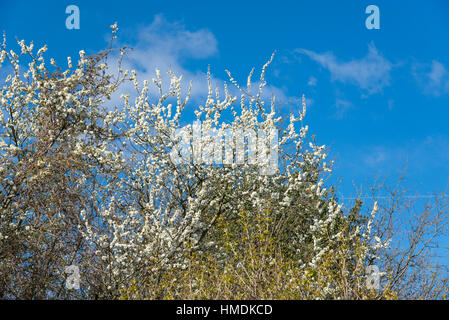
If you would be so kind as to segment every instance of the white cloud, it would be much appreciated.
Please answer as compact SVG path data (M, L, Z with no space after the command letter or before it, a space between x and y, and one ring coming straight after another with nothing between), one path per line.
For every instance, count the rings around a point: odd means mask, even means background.
M174 60L181 57L190 57L198 59L207 58L218 53L217 41L212 33L206 29L202 29L195 31L188 31L185 26L178 23L170 23L161 15L156 15L152 24L141 29L138 33L138 41L136 45L140 50L147 48L157 50L157 54L164 54L167 59Z
M178 76L183 75L184 88L186 93L190 80L192 83L192 97L203 96L206 100L207 92L207 80L206 76L207 62L202 70L190 70L184 67L186 61L190 59L198 60L212 57L218 53L218 48L217 41L213 34L207 29L202 29L194 31L187 30L185 26L179 23L172 23L168 21L161 15L157 15L149 26L144 27L139 30L133 35L134 41L122 43L120 44L131 47L126 56L123 67L127 69L134 69L137 71L139 80L150 80L156 76L155 69L161 70L162 77L167 81L168 79L167 71L171 70ZM156 89L150 85L150 93L156 94ZM130 86L121 89L129 92ZM170 83L166 83L167 88Z
M338 81L351 83L357 85L361 88L368 91L368 93L375 93L381 91L384 87L389 85L390 77L390 72L393 65L378 52L373 43L368 45L368 52L366 56L360 59L351 60L346 62L340 61L330 52L320 54L310 50L302 49L298 49L295 51L306 55L330 71L333 81Z
M156 68L160 70L164 80L168 80L167 71L171 70L178 76L183 75L183 90L187 92L189 82L192 82L191 99L197 103L204 103L208 94L207 79L207 71L208 59L212 58L218 54L218 42L213 33L207 29L191 30L181 23L167 21L162 15L157 15L149 26L143 27L133 34L131 43L126 42L120 43L134 49L127 54L123 67L127 69L136 69L139 81L148 80L152 83L151 79L155 77ZM261 98L268 99L274 94L278 101L286 102L290 100L281 88L267 85ZM223 96L223 85L226 80L231 93L239 96L240 94L226 78L222 79L214 77L211 80L212 86L217 86ZM197 69L188 66L186 62L204 60L204 66ZM158 94L154 86L150 86L150 94ZM122 90L128 92L134 92L130 85ZM259 84L256 80L253 84L253 91L257 89ZM170 83L166 83L167 88ZM230 69L232 73L232 65Z
M431 64L423 65L425 64L415 64L412 68L415 78L422 87L424 92L431 95L438 96L443 95L449 93L449 73L443 64L437 60L433 60Z
M311 76L309 79L308 84L310 86L316 86L317 84L317 79L315 77Z

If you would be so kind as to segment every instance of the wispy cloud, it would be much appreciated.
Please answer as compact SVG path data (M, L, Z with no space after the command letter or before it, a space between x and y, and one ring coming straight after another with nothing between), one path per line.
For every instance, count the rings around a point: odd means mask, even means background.
M353 108L353 104L349 101L339 98L337 98L335 104L336 112L334 115L334 116L336 119L340 119L344 118L349 109Z
M308 84L310 86L316 86L317 84L317 79L315 77L311 76L309 79Z
M322 53L317 53L313 51L304 49L296 49L295 51L305 55L318 63L323 67L329 70L333 81L340 81L346 83L351 83L356 85L365 90L371 94L381 91L384 87L388 86L390 81L390 72L392 68L392 64L380 54L372 42L368 47L368 53L364 58L347 61L341 61L330 52Z
M433 60L431 64L421 64L415 63L412 67L412 72L418 82L423 89L424 93L429 94L436 96L440 96L449 93L449 73L443 64L437 60Z
M385 173L400 169L407 165L411 171L419 173L425 173L430 168L435 168L444 169L441 174L448 174L445 165L449 160L449 137L440 135L435 135L419 139L412 139L400 145L368 145L358 148L357 153L352 150L349 152L353 165L361 171L366 171L368 168L370 172L374 170Z

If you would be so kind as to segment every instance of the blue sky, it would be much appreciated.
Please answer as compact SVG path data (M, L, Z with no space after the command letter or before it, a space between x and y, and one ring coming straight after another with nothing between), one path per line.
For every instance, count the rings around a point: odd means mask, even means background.
M354 186L361 187L373 182L375 176L395 176L407 165L408 185L413 193L428 194L434 191L445 191L449 180L449 40L449 2L445 0L413 1L298 1L107 1L8 1L0 0L0 30L5 30L10 45L16 36L27 41L34 40L36 46L49 45L48 55L63 63L67 56L76 57L80 49L93 53L105 47L110 25L117 20L119 27L119 42L135 47L128 63L140 71L141 79L154 77L154 67L172 68L194 84L194 94L198 97L204 94L205 75L209 63L216 83L227 80L224 69L230 69L237 80L244 84L251 67L260 68L276 49L276 57L268 73L269 91L275 93L288 111L295 108L293 101L305 93L308 103L307 123L319 143L330 147L330 156L336 160L333 180L341 176L340 193L347 197L354 195ZM380 8L380 30L369 30L364 26L367 15L364 10L371 3ZM74 4L80 8L80 30L68 30L65 25L67 6Z

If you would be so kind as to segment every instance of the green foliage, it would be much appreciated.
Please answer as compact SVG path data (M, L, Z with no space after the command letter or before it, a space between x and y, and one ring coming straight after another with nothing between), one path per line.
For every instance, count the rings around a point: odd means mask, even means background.
M228 218L223 217L218 218L215 227L206 241L210 241L206 250L189 250L185 257L186 267L167 270L162 274L157 283L147 282L140 286L133 280L128 288L122 290L122 299L268 299L370 299L375 298L396 299L394 292L386 291L379 297L377 291L367 289L365 285L365 264L364 258L366 246L360 238L351 239L344 236L334 243L331 250L325 253L315 269L301 262L307 258L307 253L300 250L292 254L288 245L280 240L278 221L272 214L271 203L267 203L266 211L260 212L241 211L236 217ZM360 224L359 215L354 214L359 208L355 207L350 220L341 219L341 223L334 231L340 230L343 235L358 222ZM222 259L216 259L217 253Z

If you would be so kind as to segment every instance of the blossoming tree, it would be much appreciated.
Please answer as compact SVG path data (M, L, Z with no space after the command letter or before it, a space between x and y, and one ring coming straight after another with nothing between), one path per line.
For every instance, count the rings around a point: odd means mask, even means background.
M195 120L200 121L202 130L218 132L225 137L227 132L265 132L268 137L276 127L278 169L262 175L260 168L270 164L251 161L249 151L244 148L227 156L244 160L218 164L210 161L175 161L173 154L183 157L178 147L184 137L176 134L180 129L188 137L193 137L193 127L182 127L186 106L191 107L190 90L182 91L182 77L169 72L169 85L165 85L159 69L151 83L138 79L137 72L121 68L127 51L108 49L96 55L86 56L82 50L75 66L68 57L67 67L60 66L52 58L48 67L44 58L46 46L35 52L32 44L19 43L20 52L8 51L4 39L0 56L0 63L12 68L0 90L0 296L7 298L322 298L381 298L395 297L387 285L376 289L366 283L366 267L376 262L377 253L387 248L387 242L372 236L372 223L378 207L375 203L371 216L362 216L359 205L346 213L331 189L325 187L326 177L330 174L332 162L326 160L325 148L308 137L308 126L304 124L306 109L304 98L298 114L282 115L277 113L275 100L264 101L262 91L266 85L265 72L271 60L263 67L256 89L252 88L252 72L245 87L241 87L228 71L231 88L214 91L208 74L208 94L203 104L195 108ZM72 291L66 287L65 267L75 264L80 270L80 288ZM202 151L210 148L211 140L199 139L195 148ZM239 136L235 135L218 143L218 149L225 149L225 143L233 144ZM111 71L108 59L117 58L118 70ZM124 83L131 83L136 91L123 92ZM259 154L265 150L262 142L253 150ZM109 100L116 93L121 94L120 102ZM158 95L150 95L150 84L157 89ZM113 38L117 29L114 24Z

